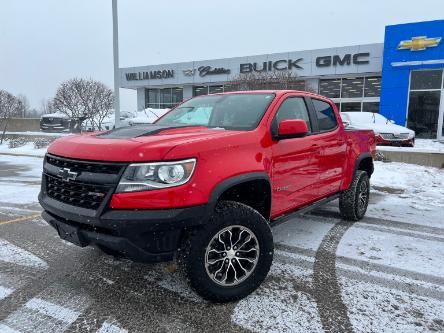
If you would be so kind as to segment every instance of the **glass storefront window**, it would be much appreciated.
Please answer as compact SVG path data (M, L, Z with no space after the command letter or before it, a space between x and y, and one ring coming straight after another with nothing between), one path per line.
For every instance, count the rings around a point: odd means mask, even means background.
M414 130L417 138L436 138L437 132L441 90L438 91L411 91L409 98L408 116L407 127Z
M159 89L146 89L145 93L146 103L146 107L155 108L159 107L158 106L159 100Z
M381 77L366 77L365 80L364 93L364 97L378 97L380 96L381 86Z
M166 88L162 89L152 88L145 90L145 107L148 108L160 109L167 108L171 108L182 102L183 98L183 89L179 87L175 88Z
M222 85L218 85L220 86L209 86L209 94L222 93L223 93L224 90Z
M364 102L363 104L362 111L365 112L379 113L380 103L378 102Z
M361 76L360 78L346 78L342 79L342 87L341 98L354 98L363 97L363 92L364 80Z
M420 71L412 71L411 73L410 90L424 90L437 89L441 89L442 75L443 70L422 70Z
M325 80L320 80L320 86L319 90L321 95L331 98L340 98L341 79L329 79Z
M172 88L172 102L175 106L183 101L183 88Z
M172 100L171 95L171 88L165 88L160 90L160 105L170 105Z
M359 102L347 102L345 103L341 103L341 112L360 112L361 110L361 103Z
M206 95L208 94L208 87L206 86L193 86L193 97L197 96Z
M235 91L235 87L231 85L224 85L224 92L226 92Z

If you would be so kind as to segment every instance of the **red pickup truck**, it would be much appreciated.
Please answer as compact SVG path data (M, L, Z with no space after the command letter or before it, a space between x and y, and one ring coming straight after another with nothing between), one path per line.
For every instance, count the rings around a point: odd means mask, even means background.
M328 99L312 93L295 91L249 91L200 96L187 101L172 110L153 124L64 137L51 144L45 157L42 184L39 200L43 208L42 217L57 230L61 238L81 246L94 245L106 252L144 262L168 261L175 258L183 266L191 285L203 297L214 302L227 302L246 296L258 287L268 274L273 259L273 239L270 226L338 197L340 213L346 220L359 220L365 215L369 198L369 179L372 175L375 138L372 131L345 129L335 104Z

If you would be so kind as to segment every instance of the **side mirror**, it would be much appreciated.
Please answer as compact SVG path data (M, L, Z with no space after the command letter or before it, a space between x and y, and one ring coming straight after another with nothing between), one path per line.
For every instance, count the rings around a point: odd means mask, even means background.
M293 119L291 120L282 120L278 125L278 139L282 139L302 137L306 135L309 131L307 125L305 121L301 119Z

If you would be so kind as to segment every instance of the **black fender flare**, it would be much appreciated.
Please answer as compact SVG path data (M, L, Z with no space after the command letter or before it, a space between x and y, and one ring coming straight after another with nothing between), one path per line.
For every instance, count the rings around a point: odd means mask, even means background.
M272 188L271 181L269 175L265 172L250 172L228 178L220 182L216 186L212 191L208 203L208 211L210 215L213 211L221 195L227 190L237 185L251 181L258 180L266 180L270 187L270 201L271 199ZM270 210L271 208L271 201L270 203Z
M372 159L372 163L373 161L373 156L368 152L363 152L365 153L361 153L357 158L355 162L353 175L355 174L358 169L358 168L360 164L364 159L368 158ZM372 169L370 175L370 177L373 172L374 170L373 162L372 165Z

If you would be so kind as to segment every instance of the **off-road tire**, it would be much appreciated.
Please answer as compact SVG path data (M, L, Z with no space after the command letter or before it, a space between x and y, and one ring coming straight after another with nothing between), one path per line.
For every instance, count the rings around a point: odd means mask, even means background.
M358 170L354 175L351 183L349 188L341 193L339 200L339 206L341 217L345 220L353 221L357 221L363 218L366 212L369 200L370 186L369 178L367 172L360 170ZM360 200L362 200L362 195L365 195L365 202L360 204Z
M229 201L220 201L217 205L207 224L203 227L192 231L185 238L178 254L178 262L180 269L185 275L190 285L200 296L209 301L219 303L231 302L242 298L254 291L265 279L269 271L273 258L274 246L272 233L267 221L259 212L248 206L237 202ZM242 226L253 232L259 246L259 253L257 259L256 265L248 277L237 285L229 286L223 286L216 283L207 272L205 264L207 250L214 236L224 229L232 226Z

